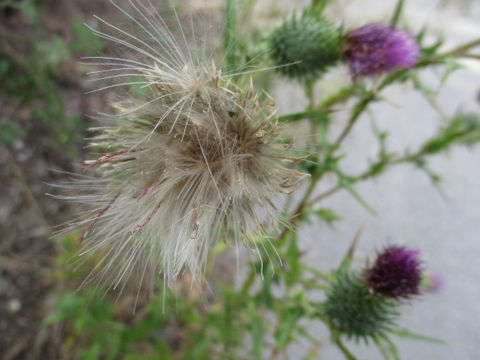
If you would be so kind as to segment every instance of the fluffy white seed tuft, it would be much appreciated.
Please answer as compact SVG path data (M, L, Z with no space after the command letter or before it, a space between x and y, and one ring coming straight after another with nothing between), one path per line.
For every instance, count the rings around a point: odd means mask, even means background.
M93 62L106 68L96 72L102 80L127 77L137 79L108 85L98 90L126 85L141 84L149 92L141 100L130 95L113 104L116 114L100 116L101 126L96 129L96 135L90 142L91 149L103 149L95 158L84 162L84 171L96 171L96 176L83 176L70 187L77 193L69 199L89 205L89 210L75 225L82 227L82 254L102 254L102 259L90 274L114 289L133 273L142 281L160 274L169 285L187 268L196 282L203 272L209 250L219 239L251 246L251 237L266 236L280 221L276 203L281 195L297 183L303 175L287 166L292 159L286 156L286 149L279 140L275 113L270 99L259 100L251 85L246 87L235 85L195 48L180 46L162 19L139 1L130 0L136 14L129 13L116 4L112 4L138 26L153 44L98 18L110 31L105 33L94 30L99 36L115 42L128 50L129 58L99 57ZM181 32L184 45L188 43L185 34Z

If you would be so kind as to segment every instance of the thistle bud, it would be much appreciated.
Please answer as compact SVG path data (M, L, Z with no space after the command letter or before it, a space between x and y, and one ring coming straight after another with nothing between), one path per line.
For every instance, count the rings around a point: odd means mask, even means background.
M418 259L419 251L403 247L389 246L378 255L375 264L365 272L365 278L370 290L377 294L396 299L407 298L420 293L419 288L422 276L422 272L420 266L420 260Z
M387 25L372 23L353 30L348 33L345 38L346 44L344 51L344 57L349 63L351 72L355 78L360 75L368 76L391 71L396 68L410 69L416 64L420 49L414 38L409 32L393 28Z
M396 317L398 316L396 309L398 305L394 300L388 298L375 295L369 290L362 277L357 274L340 273L328 296L324 306L324 313L332 330L349 338L360 339L367 340L386 333L392 326Z
M330 66L335 65L337 61L341 58L342 43L338 28L323 18L316 18L310 15L305 14L298 18L293 16L291 20L286 21L271 34L270 41L270 45L271 57L275 65L279 66L277 70L281 74L291 78L303 79L314 78L322 74Z

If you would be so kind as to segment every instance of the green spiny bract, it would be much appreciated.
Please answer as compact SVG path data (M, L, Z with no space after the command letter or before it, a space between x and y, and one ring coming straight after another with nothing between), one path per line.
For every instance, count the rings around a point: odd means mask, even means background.
M364 282L361 276L357 274L339 273L336 281L328 295L323 307L324 314L332 331L338 335L365 341L386 335L390 328L394 327L394 320L398 315L397 308L398 304L391 299L376 295L371 293Z
M298 18L294 15L291 20L286 21L271 34L270 39L270 45L271 57L276 66L278 66L277 71L286 76L292 78L308 80L322 75L328 67L335 65L341 59L342 42L339 30L324 18L316 18L308 14L304 14Z

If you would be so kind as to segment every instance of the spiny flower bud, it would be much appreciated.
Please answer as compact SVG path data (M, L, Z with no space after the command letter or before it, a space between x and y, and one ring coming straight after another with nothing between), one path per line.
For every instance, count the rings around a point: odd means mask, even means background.
M304 14L298 18L294 15L290 20L286 21L271 34L270 41L271 58L278 67L276 71L290 78L303 79L314 78L322 74L328 67L333 65L340 60L341 56L342 43L338 28L323 18L317 18L307 14Z
M138 13L136 18L114 3L116 7L134 21L146 37L155 40L150 46L146 41L102 20L110 28L110 33L96 32L101 36L122 46L132 54L133 58L98 57L96 64L107 68L96 73L116 74L101 79L129 76L137 80L117 85L141 84L148 92L145 98L127 97L113 104L116 113L99 119L103 124L89 146L104 149L97 157L84 163L84 171L96 168L98 177L84 177L69 187L80 193L72 199L88 205L91 210L76 224L82 227L81 240L84 254L100 253L104 256L99 265L101 281L114 288L133 272L140 280L160 274L170 285L184 269L189 269L195 282L203 272L209 249L221 239L249 245L250 236L265 236L269 226L275 227L279 220L275 202L281 194L291 188L303 175L287 166L290 159L278 137L278 130L271 98L260 99L250 86L235 85L205 56L200 55L194 45L180 47L162 19L144 12L148 9L138 1L134 1ZM182 42L187 41L182 31Z
M373 266L365 271L365 278L369 288L376 294L397 299L404 298L408 298L419 293L419 288L422 277L421 263L418 257L420 251L397 246L390 246L379 253Z
M389 298L381 297L371 293L362 278L359 274L339 273L337 276L337 281L333 284L331 289L324 304L324 313L332 330L349 338L360 339L367 340L386 333L394 325L394 321L398 314L396 310L397 306L396 302Z
M384 24L372 23L353 30L348 33L345 38L346 44L345 43L344 55L350 66L350 70L354 77L361 75L367 76L391 71L396 68L401 68L410 69L416 64L419 54L420 49L413 36L406 31L396 29Z

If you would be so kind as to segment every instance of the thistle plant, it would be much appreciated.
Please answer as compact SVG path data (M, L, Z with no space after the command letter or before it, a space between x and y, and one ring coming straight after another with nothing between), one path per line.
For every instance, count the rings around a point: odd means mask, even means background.
M353 339L367 343L371 342L375 343L386 357L397 356L397 350L390 336L403 332L398 323L401 313L400 308L404 299L413 299L413 297L420 294L419 285L423 275L420 266L419 251L399 246L389 246L378 254L374 264L360 272L351 268L353 251L349 252L338 269L331 274L331 288L326 291L327 299L318 305L324 320L330 328L332 340L337 343L348 359L352 357L342 343L342 338Z
M347 343L351 339L375 345L386 359L400 359L394 338L403 337L440 342L399 326L404 306L414 306L428 267L414 246L389 246L379 252L373 262L356 263L358 234L340 265L326 272L305 263L296 231L314 218L326 224L338 223L341 216L323 205L323 200L345 190L369 212L376 211L357 189L356 184L379 176L401 163L421 170L439 187L441 176L429 168L429 158L457 146L472 146L479 142L479 114L460 112L449 117L440 111L442 121L435 133L416 149L390 150L387 132L372 126L380 150L361 173L349 173L340 161L347 155L342 144L373 104L384 100L384 89L408 83L435 106L431 92L422 81L421 71L431 67L443 72L442 82L460 66L460 58L479 58L473 51L480 43L479 39L444 51L442 42L425 44L426 29L414 35L396 26L405 2L400 0L389 25L378 22L348 31L340 30L324 11L331 0L313 0L301 16L285 17L283 23L269 34L250 21L255 1L238 4L233 0L227 0L224 41L213 61L192 44L182 27L178 38L154 10L140 1L132 0L133 13L111 3L139 28L145 39L100 19L108 31L94 30L98 35L123 47L129 57L101 56L89 63L99 67L100 80L129 78L133 80L109 84L98 90L141 85L142 97L129 95L112 104L115 114L99 116L100 126L96 128L88 146L98 155L84 162L85 174L67 188L76 193L72 199L91 206L77 223L81 253L101 256L89 263L88 272L109 287L128 282L129 275L152 279L152 286L171 285L188 269L198 287L214 256L225 248L222 243L251 247L258 255L250 264L240 285L218 284L217 293L200 305L182 298L172 286L160 295L163 307L147 307L141 328L157 340L158 328L150 328L149 317L162 318L158 322L181 324L182 340L189 339L183 347L175 341L162 345L173 358L217 359L236 358L274 359L289 352L289 346L304 337L311 345L304 357L311 360L319 354L321 341L304 322L322 322L329 329L331 342L350 360L357 359ZM259 90L277 73L299 83L309 104L303 111L278 115L271 97ZM344 88L319 96L314 87L333 66L349 66L353 79L346 76ZM339 109L346 109L350 114L342 129L336 134L330 130ZM111 331L124 340L118 353L129 353L129 339L120 325ZM303 122L310 125L306 143L294 143ZM176 303L182 310L177 313L163 311ZM374 81L353 81L359 77L375 76ZM319 182L331 186L320 193ZM349 29L349 19L343 19L343 28ZM60 311L58 318L71 318ZM313 295L322 293L322 301ZM273 60L275 71L269 72Z

